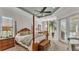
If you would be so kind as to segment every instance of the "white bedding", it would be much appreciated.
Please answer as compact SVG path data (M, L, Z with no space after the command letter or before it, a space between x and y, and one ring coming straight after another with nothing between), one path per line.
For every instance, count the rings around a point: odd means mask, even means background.
M17 42L19 44L23 46L29 50L32 50L32 40L32 34L23 36L20 36L18 33L15 38L15 39ZM36 36L35 41L36 42L38 43L45 38L45 35L36 35L35 38ZM22 43L21 41L24 39L27 40L29 38L30 41L31 39L31 41L27 42L30 43L31 42L31 43L28 47L27 45ZM29 37L30 36L30 38Z
M23 39L29 37L27 36L32 36L32 34L23 36L20 36L18 33L15 38L17 42L18 41L21 41Z
M42 35L42 36L35 38L35 42L39 43L41 41L44 39L45 39L45 35Z
M32 42L31 45L28 46L24 44L21 42L17 41L17 43L26 48L30 51L32 51Z
M28 37L30 35L20 36L19 32L15 37L16 42L22 46L28 49L29 50L33 49L31 47L32 42L28 47L27 45L22 43L21 40L22 40ZM32 36L31 34L30 36Z

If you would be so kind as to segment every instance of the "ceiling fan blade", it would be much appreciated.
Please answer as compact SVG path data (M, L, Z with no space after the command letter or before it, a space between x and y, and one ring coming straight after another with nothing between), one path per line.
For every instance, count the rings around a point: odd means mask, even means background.
M47 7L44 7L41 11L40 13L44 12Z
M46 12L42 12L45 13L53 13L50 11L44 11Z

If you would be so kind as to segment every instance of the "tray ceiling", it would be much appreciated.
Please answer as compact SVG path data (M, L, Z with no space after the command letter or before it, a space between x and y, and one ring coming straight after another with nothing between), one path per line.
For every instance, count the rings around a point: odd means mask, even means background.
M33 15L37 16L39 18L51 15L52 14L58 9L60 8L58 7L17 7L20 9Z

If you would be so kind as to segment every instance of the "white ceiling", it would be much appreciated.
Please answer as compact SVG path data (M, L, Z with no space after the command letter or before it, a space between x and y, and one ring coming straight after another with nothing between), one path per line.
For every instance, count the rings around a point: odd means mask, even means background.
M49 16L50 15L54 12L55 12L56 8L59 8L57 7L47 7L44 12L49 11L51 11L51 13L41 13L37 11L42 11L44 7L19 7L20 9L25 11L33 15L33 14L39 17Z
M41 11L43 8L44 7L24 7L25 9L32 13L33 13L37 12L35 10ZM44 11L53 11L53 7L46 7L48 8Z

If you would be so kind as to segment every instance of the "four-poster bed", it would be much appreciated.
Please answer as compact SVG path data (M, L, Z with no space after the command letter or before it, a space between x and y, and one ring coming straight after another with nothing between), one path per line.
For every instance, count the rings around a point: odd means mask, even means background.
M17 34L15 38L17 43L30 51L39 51L37 50L41 51L39 50L45 50L45 47L47 47L49 43L48 36L48 32L46 31L43 32L43 34L36 34L35 31L35 16L33 14L33 29L31 30L27 28L24 28L17 32ZM31 33L32 32L34 33Z

